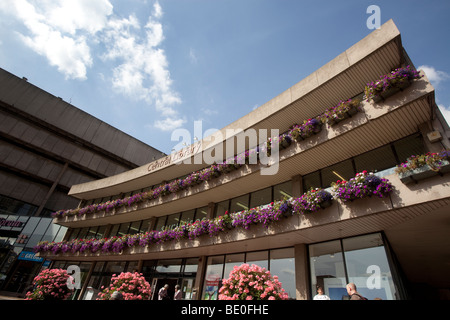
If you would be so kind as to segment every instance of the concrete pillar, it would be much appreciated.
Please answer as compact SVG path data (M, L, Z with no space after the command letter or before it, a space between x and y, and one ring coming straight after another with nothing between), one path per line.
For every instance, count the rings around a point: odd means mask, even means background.
M38 209L34 215L35 216L40 216L40 215L49 199L53 193L56 187L61 179L63 175L66 171L68 167L68 162L66 162L53 183L47 194L42 201Z
M192 300L201 300L202 288L202 286L204 282L204 277L206 272L207 262L207 257L205 256L200 256L197 271L196 277L194 283L193 291Z
M214 202L210 202L209 204L208 202L208 209L206 219L213 219L214 215L215 208L215 204Z
M308 257L307 250L308 248L306 244L298 244L294 246L295 254L295 267L296 289L296 300L307 300L311 299L309 287L309 278L308 261Z
M294 198L300 197L303 193L303 183L302 176L300 175L296 175L291 178L292 184L292 194Z

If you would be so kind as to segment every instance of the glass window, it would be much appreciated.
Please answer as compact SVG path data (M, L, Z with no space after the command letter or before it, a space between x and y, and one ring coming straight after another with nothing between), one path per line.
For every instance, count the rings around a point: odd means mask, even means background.
M249 195L248 194L232 199L231 202L230 207L230 211L231 213L246 210L250 209L249 208Z
M180 219L180 213L175 213L177 214L172 214L167 217L166 227L170 229L173 229L177 227L179 223Z
M77 237L77 238L81 239L85 239L89 231L89 229L87 226L86 228L82 228L79 233Z
M136 234L140 232L140 228L142 221L134 221L136 222L132 222L129 229L128 233L131 234Z
M332 182L336 182L338 180L348 180L354 177L356 173L354 171L351 160L347 160L334 165L333 165L321 170L323 187L329 187Z
M239 266L243 264L244 262L245 256L244 252L239 254L235 254L227 255L225 257L225 265L223 278L228 278L231 272L235 266Z
M354 158L357 173L366 170L369 172L375 172L394 167L397 165L396 161L395 156L390 145L388 145L365 153Z
M270 251L270 272L272 276L278 276L283 288L289 296L290 299L296 299L296 290L295 267L294 248L286 248L284 249L278 249Z
M303 176L303 188L304 192L306 192L310 190L311 188L315 189L316 188L321 188L320 175L319 171L317 171Z
M104 237L106 232L107 226L103 225L105 226L99 226L98 230L97 231L96 238L99 239L103 238Z
M130 272L137 272L138 268L138 261L129 261L127 266L127 270L125 271Z
M343 255L341 249L340 241L336 240L312 245L309 246L311 281L311 292L315 295L319 286L323 288L325 294L330 297L331 300L341 300L347 296L346 285L347 284L344 265Z
M317 286L322 286L326 295L332 300L340 300L349 298L346 289L346 284L351 282L355 284L359 293L370 300L377 298L387 300L400 299L395 285L381 234L380 233L367 235L320 243L309 246L311 280L313 296L315 294Z
M143 221L140 228L140 232L143 233L149 231L152 221L152 219L148 219Z
M106 288L109 284L110 279L105 278L107 277L102 278L102 273L105 263L106 262L96 262L95 265L94 269L89 279L89 281L87 287L91 287L96 290L100 290L100 289L103 284ZM96 299L97 297L94 293L94 297L91 299Z
M159 273L180 273L181 271L182 259L168 259L164 260L158 260L156 268L156 272Z
M287 182L273 186L273 201L279 201L284 199L285 198L291 198L292 196L292 181L287 181Z
M87 231L86 239L92 239L96 237L98 227L93 227L89 228L88 233Z
M64 238L68 229L67 227L63 226L61 226L58 232L53 241L57 242L61 242Z
M214 217L224 216L225 212L229 210L229 200L226 200L215 204L215 210Z
M196 213L195 218L196 222L198 220L206 219L207 217L208 211L208 207L207 206L200 208L196 209Z
M184 225L184 223L190 223L194 222L195 213L195 209L183 212L182 213L181 217L181 221Z
M271 187L260 190L251 193L250 198L250 208L254 208L263 205L268 204L272 202L272 189Z
M186 259L184 270L184 273L196 273L198 268L199 258L188 258L190 259Z
M110 233L108 236L111 237L117 236L118 235L118 231L120 226L119 224L116 224L112 226Z
M117 234L118 238L119 237L123 236L127 234L128 234L130 223L122 223L122 225L121 223L118 231Z
M157 231L163 230L166 224L166 220L167 216L161 216L163 217L158 217L156 222L155 229Z
M268 262L268 251L260 251L256 252L248 252L246 255L246 263L250 265L254 264L267 270L269 269Z
M393 300L397 298L395 286L390 269L381 234L372 234L368 235L345 239L342 240L348 277L349 282L355 283L358 292L370 300L377 298L385 300Z
M407 158L413 155L417 155L425 153L422 138L420 134L418 134L402 139L394 143L394 147L396 151L398 158L400 162L405 162Z
M203 292L202 300L218 300L218 291L221 285L221 283L223 272L224 256L223 255L219 256L212 256L208 257Z

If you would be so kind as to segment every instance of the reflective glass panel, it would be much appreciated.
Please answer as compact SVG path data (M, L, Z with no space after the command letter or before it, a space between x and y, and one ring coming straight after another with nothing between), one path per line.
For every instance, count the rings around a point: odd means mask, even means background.
M346 283L347 285L346 278L343 257L341 250L340 241L337 240L311 245L309 247L311 281L311 291L315 296L318 286L322 287L326 295L332 300L341 300L347 298Z
M204 283L202 294L202 300L218 300L218 291L221 285L221 283L223 272L224 256L222 255L220 256L216 256L208 257Z
M285 198L291 198L292 196L292 183L291 181L287 181L287 182L273 186L273 201L279 201L284 199Z
M263 205L268 204L272 202L272 189L271 187L260 190L251 193L250 198L250 208L254 208Z
M295 267L294 248L287 248L283 249L270 250L270 273L274 276L278 276L283 288L289 296L290 299L296 299L296 290Z
M226 255L225 258L225 266L223 278L228 278L231 272L235 266L239 266L243 264L244 262L245 257L244 253L240 253L242 254L236 254Z
M382 239L381 234L372 234L368 235L345 239L342 240L349 282L355 283L358 292L370 300L377 298L385 300L393 300L398 299L395 286Z
M244 210L248 210L249 208L249 195L247 194L233 199L231 200L230 211L231 213L235 212L239 212Z
M268 270L268 251L259 251L255 252L248 252L246 255L246 263L250 265L254 264L260 267L265 268Z

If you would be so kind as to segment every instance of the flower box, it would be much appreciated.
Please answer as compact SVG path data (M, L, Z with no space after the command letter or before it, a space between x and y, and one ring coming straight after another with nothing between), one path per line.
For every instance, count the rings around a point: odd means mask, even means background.
M354 100L350 99L346 101L342 101L337 105L333 107L329 108L320 116L320 120L324 123L328 123L328 126L332 126L346 119L350 118L359 112L360 100L356 99Z
M373 97L372 100L376 103L382 102L399 92L402 91L411 85L413 83L409 80L404 81L404 82L397 86L392 86L388 88L384 91Z
M415 182L416 182L445 173L450 172L450 162L446 160L442 160L440 170L433 169L430 165L426 164L420 167L404 172L400 172L399 175L400 180L405 184L409 184Z
M365 96L368 101L372 100L377 103L384 100L409 86L414 79L420 79L422 76L415 70L409 66L398 68L389 73L382 76L377 80L366 84L365 89Z

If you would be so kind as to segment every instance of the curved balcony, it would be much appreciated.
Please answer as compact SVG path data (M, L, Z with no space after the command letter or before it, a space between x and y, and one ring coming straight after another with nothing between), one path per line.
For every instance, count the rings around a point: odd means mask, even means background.
M393 174L391 169L384 172L386 178L392 186L392 191L382 198L374 196L345 202L341 200L334 200L331 206L309 214L296 214L272 223L266 228L263 224L251 225L249 229L238 227L221 232L214 236L203 235L191 240L183 237L177 240L173 240L141 246L137 245L126 247L119 253L88 252L82 253L60 253L55 255L50 252L42 252L38 255L55 260L67 260L88 261L99 260L106 261L160 259L179 257L189 257L247 251L290 246L300 243L311 243L379 231L388 231L401 225L410 224L416 224L416 229L425 228L429 224L438 225L447 219L450 202L450 174L436 175L421 181L416 184L404 184L397 174ZM425 224L421 217L427 215ZM421 243L426 247L428 243Z
M254 190L289 180L296 175L303 175L386 144L413 133L417 131L418 126L432 118L429 98L434 92L433 88L425 77L415 81L400 94L396 94L381 104L363 101L361 105L362 111L334 126L329 127L324 126L321 132L301 142L293 142L289 148L280 151L279 158L279 169L276 175L260 175L261 170L266 167L260 164L246 165L239 169L211 180L167 196L146 200L131 206L124 206L108 211L106 210L87 215L55 218L55 223L71 227L79 227L118 223L145 219L191 209L213 202L218 202ZM134 171L128 173L134 178Z

